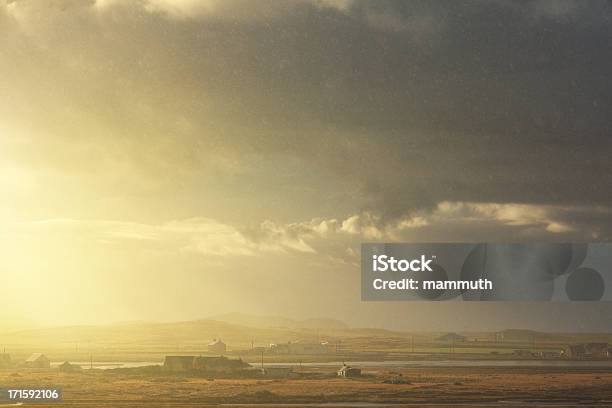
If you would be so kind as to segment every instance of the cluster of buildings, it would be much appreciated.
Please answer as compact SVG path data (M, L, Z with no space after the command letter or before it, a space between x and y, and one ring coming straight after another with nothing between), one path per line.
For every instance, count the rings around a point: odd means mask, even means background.
M267 367L257 368L239 359L232 359L222 356L217 357L197 356L166 356L164 362L163 369L168 372L175 373L201 372L213 375L220 374L264 376L278 378L284 378L299 375L293 371L292 367ZM362 376L362 369L344 364L337 372L337 377L348 378L356 378Z
M354 367L344 364L343 365L337 372L338 377L348 378L352 378L361 377L362 373L362 371L360 368Z
M581 359L603 359L612 358L612 346L606 342L591 342L589 343L585 343L570 345L568 349L568 355L570 358Z
M518 357L525 358L534 358L553 359L557 359L566 356L565 350L557 350L537 351L533 351L525 349L518 349L513 351L513 355Z
M218 356L196 356L194 355L166 356L164 362L163 368L168 371L173 372L201 371L219 373L230 373L250 368L250 365L244 362L240 359L230 359L223 356L227 351L227 344L220 339L213 339L207 346L207 351L212 354L218 354Z
M207 345L207 350L212 353L220 354L224 354L227 350L227 345L220 339L212 339L214 340Z
M532 350L524 349L514 350L513 354L518 357L525 358L535 358L554 359L559 358L582 359L612 359L612 345L606 342L589 342L569 345L566 350L530 351Z
M6 353L0 353L0 368L11 368L17 366L25 368L42 368L40 369L50 368L51 362L44 354L40 353L35 353L29 356L25 361L20 364L17 364L12 361L10 354Z

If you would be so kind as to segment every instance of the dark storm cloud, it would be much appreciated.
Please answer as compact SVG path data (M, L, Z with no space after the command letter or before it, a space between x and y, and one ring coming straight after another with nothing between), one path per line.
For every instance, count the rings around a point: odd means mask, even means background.
M609 136L612 127L611 104L612 88L606 74L612 69L610 24L610 9L607 3L575 3L565 7L559 2L534 3L526 1L520 8L507 3L463 2L377 2L366 4L358 14L367 14L373 7L408 21L416 16L436 23L417 39L409 30L400 32L377 31L377 27L364 27L370 41L359 42L359 52L346 52L341 60L354 62L347 89L352 101L341 110L325 105L328 114L345 122L346 127L371 129L368 135L394 152L395 160L406 164L381 180L373 176L378 192L372 195L393 212L402 210L402 203L410 203L408 197L421 196L425 204L443 199L503 202L562 203L598 203L609 205L612 196L609 188L611 174L608 158L612 147Z
M612 150L609 134L612 129L612 86L606 76L612 69L610 19L610 6L604 2L526 2L521 4L498 2L350 2L344 9L302 7L266 25L225 30L228 48L239 46L231 76L220 82L257 90L234 106L258 125L279 124L288 129L312 122L342 130L345 135L332 141L307 130L308 136L263 135L262 146L318 157L324 165L347 170L357 183L363 183L368 201L364 205L395 215L413 207L448 200L609 205L612 201L612 191L606 187L612 179L608 156ZM330 147L327 154L320 154L321 143ZM366 161L380 161L363 166ZM374 192L365 187L375 185Z
M475 1L302 1L290 2L144 1L123 2L105 1L82 3L61 1L42 8L64 26L51 25L52 36L40 39L46 47L35 47L43 62L53 64L69 52L75 66L56 73L56 79L77 90L66 100L81 110L93 110L102 121L138 139L142 126L157 122L156 138L163 139L169 134L185 143L185 156L194 145L203 150L220 145L261 155L286 154L308 159L313 165L333 171L347 185L359 188L357 206L393 218L446 201L612 206L612 168L609 164L612 123L612 85L607 78L612 69L612 11L608 2L546 1L533 2ZM42 7L31 1L10 2L13 14ZM93 93L107 102L104 109L86 103ZM218 129L231 123L237 127L202 136L201 129ZM191 128L180 127L184 118Z
M264 54L284 58L286 65L266 64L269 78L286 78L290 100L301 108L287 119L301 124L304 117L348 131L349 145L369 146L370 156L339 146L330 150L327 164L345 169L363 185L366 207L394 217L418 206L428 206L443 200L608 205L612 202L610 154L612 122L612 86L606 77L612 69L611 9L607 2L546 1L542 2L403 2L398 1L354 2L345 10L327 10L307 19L308 26L300 26L303 15L289 17L303 40L278 55L278 43ZM322 142L315 136L309 138L316 147ZM298 84L308 84L302 93Z
M336 313L355 322L449 330L527 326L558 330L610 330L609 304L575 305L500 305L410 304L410 311L395 304L360 304L355 276L360 241L485 241L612 240L611 138L612 122L612 5L603 1L545 1L181 0L0 0L0 194L11 199L0 202L0 220L25 221L4 235L4 246L24 249L5 251L18 267L7 273L33 283L40 274L28 264L36 240L53 243L65 251L36 257L46 269L78 278L53 279L61 284L114 273L158 285L159 294L180 294L158 307L175 311L178 319L227 301L224 290L240 280L246 292L231 298L233 307L273 314L282 303L303 314ZM75 242L102 242L87 256L74 262ZM82 310L82 303L74 290L58 317ZM284 289L265 299L245 281ZM146 318L157 318L148 303L142 302ZM186 297L178 285L186 282L195 295ZM115 286L92 294L117 296ZM117 255L106 248L134 248ZM158 253L168 254L167 263L158 263ZM201 275L202 262L212 268Z

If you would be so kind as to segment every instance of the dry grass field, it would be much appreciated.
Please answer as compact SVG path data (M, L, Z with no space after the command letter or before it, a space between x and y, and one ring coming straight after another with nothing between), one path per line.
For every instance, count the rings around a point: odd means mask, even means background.
M583 368L577 363L552 368L557 361L545 361L547 368L512 365L514 360L535 358L517 357L516 350L537 352L565 350L571 343L596 341L611 342L610 334L552 334L510 329L501 333L468 333L465 341L451 344L436 340L440 333L415 334L369 329L336 329L331 331L304 329L256 329L213 321L198 321L168 324L135 324L115 326L56 328L9 333L2 336L15 364L0 371L0 388L61 388L64 401L46 405L56 407L148 407L241 406L273 407L292 406L426 406L542 406L551 407L586 406L612 406L612 368L608 365L597 368ZM161 363L167 354L207 355L205 340L221 329L230 347L228 356L245 360L258 367L262 355L247 341L252 334L260 344L322 338L332 345L329 352L321 355L264 354L265 364L283 363L292 365L297 374L291 378L275 379L265 377L224 379L169 374L156 367L149 369L84 370L72 373L60 372L56 369L36 371L16 368L31 352L42 351L56 364L67 360L87 367L90 359L102 364L114 362ZM363 361L364 376L357 379L339 379L334 374L340 364L307 364L330 362ZM438 360L466 361L469 366L435 367ZM409 367L401 361L420 363L423 367ZM510 365L493 367L497 360L505 360ZM384 365L395 360L399 365Z
M4 387L60 387L63 391L63 402L49 404L34 404L38 407L158 407L255 405L262 408L272 406L302 406L306 404L313 406L378 406L386 404L414 406L507 406L612 406L612 374L609 370L532 368L409 368L390 371L384 369L369 371L364 377L357 379L334 378L332 372L320 373L316 378L274 379L223 379L193 378L180 376L132 374L128 371L94 370L75 373L62 373L55 371L4 370L0 372L0 384ZM390 384L389 379L401 379L402 384Z

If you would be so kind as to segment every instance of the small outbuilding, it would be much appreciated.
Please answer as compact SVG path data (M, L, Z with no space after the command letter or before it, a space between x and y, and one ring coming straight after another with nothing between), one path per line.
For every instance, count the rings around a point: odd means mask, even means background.
M362 374L362 370L359 368L349 366L345 364L344 364L336 374L340 377L347 378L351 378L360 377Z
M227 348L227 346L224 342L219 339L215 339L210 343L209 343L207 347L209 352L214 353L222 354L226 352Z
M71 362L66 361L65 362L61 364L58 368L60 372L74 372L82 370L81 366L74 364L69 363Z
M586 344L586 350L588 355L593 358L608 358L608 352L609 344L606 342L593 342Z
M24 365L25 367L30 368L50 368L50 361L44 354L40 353L33 353L29 358L25 360Z
M608 343L600 342L593 342L589 343L575 344L569 346L568 354L571 358L575 358L598 359L609 358L609 349L610 345Z

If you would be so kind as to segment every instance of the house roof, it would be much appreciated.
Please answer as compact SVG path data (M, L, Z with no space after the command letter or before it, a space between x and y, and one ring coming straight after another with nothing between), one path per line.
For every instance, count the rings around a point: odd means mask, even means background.
M341 372L355 370L360 370L359 368L346 365L344 365L338 370Z
M34 353L24 361L28 362L32 362L36 361L41 358L45 358L47 357L43 355L45 354L39 353Z
M465 338L465 336L460 335L456 333L448 333L446 334L441 336L436 339L439 340L464 340Z

